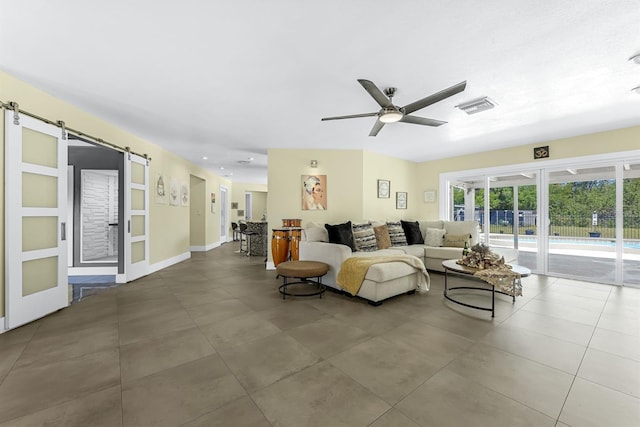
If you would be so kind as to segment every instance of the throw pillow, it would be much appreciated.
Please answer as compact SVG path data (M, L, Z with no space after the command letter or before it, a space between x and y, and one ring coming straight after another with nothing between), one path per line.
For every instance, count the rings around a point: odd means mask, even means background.
M353 237L355 241L356 250L366 252L371 252L377 250L376 236L372 226L370 223L364 223L362 224L353 224L352 229L353 233Z
M435 228L426 228L426 233L424 241L425 245L436 247L440 247L444 245L443 244L445 233L445 229Z
M408 245L423 244L424 242L422 235L420 231L419 223L417 221L411 222L401 220L401 223L406 239Z
M307 241L312 242L329 242L328 234L327 230L323 227L317 227L309 227L304 230L305 235Z
M445 234L444 239L443 246L464 248L465 244L470 245L471 238L471 234L453 235L449 234Z
M400 222L387 222L387 226L392 247L395 246L406 246L407 242L406 237L404 231Z
M380 226L374 227L374 231L377 245L377 249L386 249L391 247L391 243L389 234L388 229L386 224Z
M355 247L353 239L352 228L351 220L346 223L335 225L325 224L325 227L328 233L329 242L332 243L342 244L350 247L352 251L355 251Z

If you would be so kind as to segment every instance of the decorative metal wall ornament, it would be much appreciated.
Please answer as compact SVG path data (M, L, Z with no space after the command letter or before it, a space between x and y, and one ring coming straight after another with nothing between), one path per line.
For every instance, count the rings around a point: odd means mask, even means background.
M549 157L549 146L543 146L539 147L535 147L533 150L534 159L538 159L547 158Z

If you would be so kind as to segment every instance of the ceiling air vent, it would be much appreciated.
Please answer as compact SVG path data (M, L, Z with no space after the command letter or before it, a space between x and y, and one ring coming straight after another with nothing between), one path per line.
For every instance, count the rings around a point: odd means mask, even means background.
M463 111L470 115L494 108L497 104L493 101L486 97L475 99L455 106L455 108L458 108Z
M245 160L238 160L237 163L243 165L247 165L252 163L254 159L253 157L250 157Z

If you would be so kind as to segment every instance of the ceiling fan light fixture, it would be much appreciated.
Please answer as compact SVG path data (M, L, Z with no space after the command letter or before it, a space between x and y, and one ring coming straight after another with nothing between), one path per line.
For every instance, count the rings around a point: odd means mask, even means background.
M403 117L403 114L399 111L394 109L390 109L385 111L379 116L379 120L384 123L391 123L400 121Z

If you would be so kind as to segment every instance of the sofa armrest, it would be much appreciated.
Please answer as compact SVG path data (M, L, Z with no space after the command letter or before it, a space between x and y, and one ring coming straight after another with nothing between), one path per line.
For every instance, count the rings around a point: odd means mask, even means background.
M300 243L299 254L299 260L310 260L323 262L329 265L329 270L322 280L324 284L337 288L336 281L337 275L340 270L342 263L348 258L352 256L351 248L345 245L323 242L311 242L302 240Z

